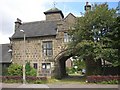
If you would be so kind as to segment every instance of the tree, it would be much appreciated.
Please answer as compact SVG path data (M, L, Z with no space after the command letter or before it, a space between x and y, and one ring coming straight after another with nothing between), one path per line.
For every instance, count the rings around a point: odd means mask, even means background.
M11 64L8 68L8 75L13 76L22 76L22 66L17 64Z
M25 66L26 74L28 76L30 76L31 66L30 67L30 62L27 62Z
M108 60L106 61L112 62L113 65L118 65L118 49L113 47L115 46L113 44L114 42L119 43L113 38L111 38L112 36L114 37L114 33L117 33L114 26L112 25L115 25L116 21L115 12L117 11L114 9L108 9L108 7L107 3L103 3L105 4L94 5L91 11L87 12L86 12L84 16L78 18L75 26L75 30L71 30L70 33L72 40L69 44L69 48L74 48L73 52L72 54L80 57L87 61L87 64L89 61L89 63L93 61L98 61L103 59L104 60ZM93 68L95 68L94 66ZM113 34L110 34L111 33ZM89 70L89 67L88 68Z
M104 37L102 37L103 43L104 43L106 47L103 52L104 57L103 58L108 61L112 63L113 66L120 66L119 60L120 60L119 56L118 58L120 47L119 48L120 44L120 38L119 40L120 36L119 38L120 32L119 33L120 28L120 17L116 17L118 18L114 18L116 19L114 23L113 24L112 26L111 24L111 29L108 31Z
M36 68L35 70L34 68L30 66L30 62L27 62L25 67L26 71L26 76L36 76L37 74Z

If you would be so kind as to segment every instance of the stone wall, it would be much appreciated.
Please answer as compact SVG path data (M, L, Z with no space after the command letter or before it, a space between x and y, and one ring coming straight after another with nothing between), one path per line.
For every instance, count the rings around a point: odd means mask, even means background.
M13 63L18 63L22 65L24 59L27 63L27 61L31 63L31 65L32 67L34 63L37 63L38 66L37 73L38 76L43 75L42 68L42 63L51 63L51 69L49 73L51 74L52 72L54 73L58 73L57 72L53 72L54 70L56 66L54 65L56 64L55 57L58 55L67 48L67 44L65 43L64 42L64 32L66 32L69 28L70 25L68 24L72 21L69 21L67 18L65 22L64 20L58 21L57 26L58 24L57 29L57 35L55 36L49 36L39 37L33 38L35 37L27 38L26 37L25 46L25 54L24 51L24 43L23 38L21 39L13 39L11 42L13 51L12 53L12 57ZM53 49L53 55L50 57L45 56L47 57L45 57L43 56L42 47L44 41L52 41ZM53 13L53 17L49 16L46 17L50 17L48 18L51 19L55 18ZM72 18L73 20L73 17L69 17L69 19ZM55 15L57 15L56 13Z
M54 13L50 14L47 14L46 16L46 20L51 20L52 21L57 20L61 20L62 19L61 14L57 13L52 14Z

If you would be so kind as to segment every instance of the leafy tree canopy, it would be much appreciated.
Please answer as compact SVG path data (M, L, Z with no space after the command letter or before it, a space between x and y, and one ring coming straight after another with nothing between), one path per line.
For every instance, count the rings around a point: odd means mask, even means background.
M106 60L110 62L115 66L117 66L119 65L118 60L118 47L119 43L118 41L119 39L118 34L119 26L118 19L116 17L116 10L114 9L109 9L107 3L103 3L105 4L98 4L100 5L95 4L92 8L92 10L85 13L84 16L80 17L77 18L77 21L75 26L75 30L71 30L70 33L72 40L69 44L69 48L73 48L75 49L71 51L74 52L71 54L76 55L82 57L80 58L85 58L91 56L96 60L101 59Z

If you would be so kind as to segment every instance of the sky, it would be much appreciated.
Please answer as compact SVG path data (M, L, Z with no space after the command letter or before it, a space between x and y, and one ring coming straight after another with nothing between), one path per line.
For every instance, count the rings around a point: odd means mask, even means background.
M44 12L54 7L54 3L55 4L55 8L56 7L61 10L62 10L62 11L64 15L65 16L70 13L72 13L76 16L81 16L81 12L84 13L84 9L85 3L87 1L91 3L92 4L97 3L101 3L108 2L109 8L116 8L118 5L118 3L120 0L5 0L1 0L0 5L1 9L0 7L0 44L10 43L9 42L9 37L11 37L14 33L14 23L18 17L19 18L23 21L21 22L29 22L45 20L45 16L43 12Z

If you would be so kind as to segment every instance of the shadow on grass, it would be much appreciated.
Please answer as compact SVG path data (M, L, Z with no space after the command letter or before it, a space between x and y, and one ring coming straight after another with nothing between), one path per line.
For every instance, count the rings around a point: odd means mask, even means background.
M57 79L50 79L48 83L75 83L86 84L86 77L85 76L75 75L69 75L59 80Z
M66 76L66 77L61 79L61 81L67 81L70 82L68 81L73 82L85 82L86 81L86 77L84 76L73 75L70 75Z

